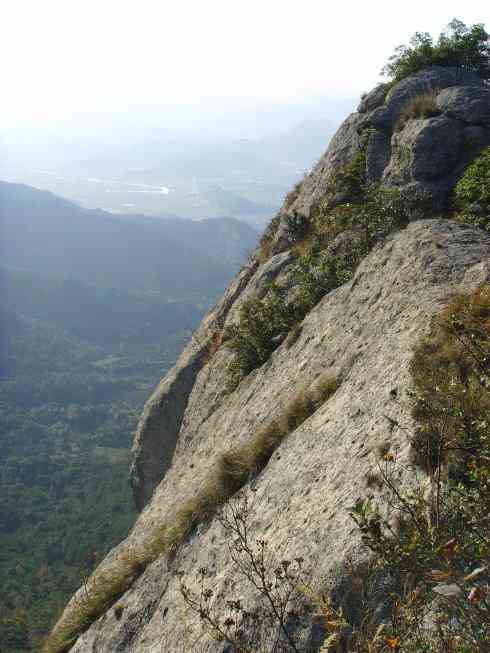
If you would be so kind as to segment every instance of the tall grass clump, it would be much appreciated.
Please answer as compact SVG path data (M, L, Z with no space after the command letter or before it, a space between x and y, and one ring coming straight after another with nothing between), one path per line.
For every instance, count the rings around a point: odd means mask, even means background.
M280 223L280 215L276 215L271 221L265 230L260 240L259 244L259 248L257 257L259 262L262 263L269 259L272 254L272 247L274 240L276 234Z
M240 308L238 321L228 326L225 331L223 340L225 344L235 355L229 369L231 386L235 387L241 378L264 363L277 346L284 340L293 324L301 319L300 307L286 299L286 291L273 283L269 288L265 298L252 297L245 301Z
M91 624L104 614L128 590L138 577L142 574L148 563L147 557L144 551L137 549L130 549L123 553L112 563L110 568L96 574L91 582L84 585L80 593L69 608L67 614L47 639L42 649L43 653L65 653L70 650L80 635L89 628Z
M408 121L415 119L435 117L441 113L436 101L439 91L436 89L430 89L411 98L403 108L395 125L395 131L401 131Z

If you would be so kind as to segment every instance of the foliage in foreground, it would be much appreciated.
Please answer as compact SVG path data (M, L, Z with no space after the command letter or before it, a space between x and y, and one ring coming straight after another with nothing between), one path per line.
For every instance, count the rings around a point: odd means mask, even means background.
M189 588L183 579L180 590L185 603L191 610L198 615L212 638L228 644L234 653L251 653L255 651L272 651L279 653L291 651L299 653L300 646L295 628L300 619L294 607L302 597L303 558L277 560L266 539L253 540L250 533L250 497L245 493L229 504L217 517L226 535L229 556L233 563L239 578L256 590L260 598L260 607L249 608L241 598L219 596L212 588L213 581L205 567L198 571L198 593Z
M385 455L385 463L381 470L383 483L390 491L390 513L382 514L381 507L368 501L357 504L353 512L366 544L375 557L379 571L392 580L392 622L385 625L385 631L400 653L456 651L462 653L489 651L490 644L490 453L489 415L490 409L490 286L486 285L469 295L456 297L434 323L430 336L416 350L412 363L412 371L415 387L413 414L418 424L412 443L414 464L426 472L411 489L402 489L397 481L396 455Z
M313 617L325 632L321 652L370 653L487 653L490 648L490 439L488 419L490 412L490 285L485 285L471 294L457 296L434 322L429 336L416 348L411 366L415 390L412 408L417 427L412 443L414 467L410 471L411 484L402 486L397 455L388 444L379 450L378 479L385 501L361 500L351 509L372 562L355 566L348 562L345 567L348 590L339 593L335 603L326 595L313 589L306 580L303 558L278 560L265 539L254 540L249 529L249 504L246 494L229 505L218 517L227 536L229 554L241 583L234 589L239 596L244 585L256 591L254 606L244 605L243 600L214 591L206 569L199 570L198 593L182 582L181 591L186 605L196 614L212 638L227 644L232 653L266 652L271 653L298 653L306 650L300 626Z
M301 390L294 395L289 403L272 422L257 431L249 441L220 455L216 463L208 474L199 492L184 501L172 521L159 526L139 548L128 548L107 568L95 574L76 598L44 645L44 653L63 653L71 648L79 636L98 618L110 609L152 562L161 555L172 554L189 535L197 525L213 517L222 505L248 481L254 478L265 466L273 453L288 434L295 430L325 402L338 388L338 381L330 377L322 377L310 388Z
M441 33L436 42L429 33L417 32L412 38L409 46L403 45L398 47L383 69L382 73L388 76L395 83L423 69L434 65L459 68L476 73L484 79L488 79L490 75L490 49L489 36L482 22L469 27L459 20L454 19L448 26L447 31Z

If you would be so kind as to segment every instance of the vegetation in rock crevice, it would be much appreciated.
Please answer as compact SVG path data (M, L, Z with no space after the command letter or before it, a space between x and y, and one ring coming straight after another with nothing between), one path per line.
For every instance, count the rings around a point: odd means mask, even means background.
M258 260L261 263L265 262L271 255L273 242L279 226L281 218L278 213L271 221L265 230L261 238L259 243Z
M355 203L360 203L364 201L366 188L366 175L367 153L369 139L373 131L371 128L366 128L360 134L356 152L354 153L350 162L336 170L329 180L328 189L324 200L328 203L336 196L341 196L342 202Z
M410 99L402 110L394 128L395 131L401 131L408 121L421 118L423 119L438 116L441 112L436 101L439 90L437 89L428 89Z
M233 390L246 375L267 361L271 354L286 338L294 325L298 324L325 295L352 278L355 270L361 261L378 242L394 231L407 225L414 214L429 215L430 203L424 195L404 193L397 189L391 189L366 184L362 172L365 159L361 152L362 166L356 158L349 170L342 169L332 182L332 189L347 189L358 197L358 202L346 202L332 208L328 198L316 205L312 211L306 227L302 224L294 233L296 241L292 251L296 254L296 260L290 272L291 291L272 283L264 298L252 297L245 301L239 310L239 320L226 328L223 343L235 354L229 366L229 390Z
M64 653L70 649L79 637L94 621L107 612L131 586L150 564L160 556L172 554L197 526L213 517L221 506L242 487L264 469L271 456L287 435L296 429L322 405L338 389L339 383L334 377L324 376L310 387L297 392L283 410L267 425L257 431L249 441L220 455L216 463L211 469L197 494L185 500L176 512L173 520L158 527L140 547L132 547L119 554L108 568L95 574L80 592L44 645L43 653Z
M252 297L242 304L237 322L227 327L222 340L235 355L229 366L228 391L233 390L244 377L267 361L272 353L286 338L293 327L301 322L311 309L329 292L351 279L356 268L377 242L396 230L405 227L412 219L432 217L433 213L431 197L425 192L404 190L367 183L366 176L367 151L371 130L367 129L360 136L358 150L347 165L337 170L332 176L325 196L313 206L308 217L294 212L284 218L296 262L289 274L292 290L283 289L273 283L264 298ZM455 188L456 205L448 217L458 221L490 229L490 148L485 148L466 169ZM431 89L411 99L400 116L396 129L402 129L405 123L412 118L433 116L440 113L435 101L437 90ZM271 247L279 222L277 216L264 237L259 257L262 261L270 255Z

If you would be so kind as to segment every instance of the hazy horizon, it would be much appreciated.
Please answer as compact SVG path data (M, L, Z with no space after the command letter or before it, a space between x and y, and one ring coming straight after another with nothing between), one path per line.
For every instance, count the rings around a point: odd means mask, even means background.
M5 0L0 51L5 62L2 104L0 178L50 190L83 206L122 214L134 213L163 217L170 215L195 219L234 215L258 227L270 220L288 191L320 157L338 125L357 105L359 96L381 80L380 71L398 44L407 43L415 31L429 31L436 37L455 16L468 24L485 21L485 4L478 0L463 8L455 1L394 5L383 0L375 5L379 19L374 21L372 4L350 3L333 8L317 0L266 2L183 1L176 3L146 0L138 2L45 0L42 4L24 0Z
M334 8L316 0L304 0L300 7L296 2L270 0L266 3L253 0L246 3L215 0L205 3L189 0L176 3L142 0L138 3L88 0L83 3L51 0L41 3L24 0L7 0L3 4L3 26L0 50L4 62L1 134L15 138L33 138L40 130L51 137L88 137L97 128L99 138L110 138L110 129L120 132L157 128L186 130L200 122L207 126L231 120L234 115L267 113L267 107L317 101L321 98L353 100L380 80L380 70L397 45L407 42L414 31L427 31L437 35L454 16L469 24L489 20L487 4L479 0L463 7L454 0L427 3L417 0L409 4L377 2L378 23L373 21L373 5L349 2Z

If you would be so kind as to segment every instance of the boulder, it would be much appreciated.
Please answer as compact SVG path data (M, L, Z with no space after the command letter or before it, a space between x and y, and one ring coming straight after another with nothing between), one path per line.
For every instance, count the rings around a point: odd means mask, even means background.
M451 200L452 189L465 167L485 146L490 145L490 127L488 121L490 109L490 90L476 74L457 68L433 66L402 80L388 90L388 85L380 84L363 97L356 112L347 117L332 139L326 152L303 182L295 201L282 207L277 217L279 224L272 247L272 252L278 252L290 246L285 225L287 216L296 212L308 218L313 207L323 201L332 206L350 199L343 194L332 192L332 179L338 171L353 161L366 141L366 179L368 183L379 183L432 196L434 212L443 211ZM416 97L427 92L434 92L440 115L428 119L424 118L408 119L400 132L395 129L403 111Z
M458 86L444 89L437 97L437 104L442 113L461 122L488 127L490 127L490 88L486 88L479 86Z

